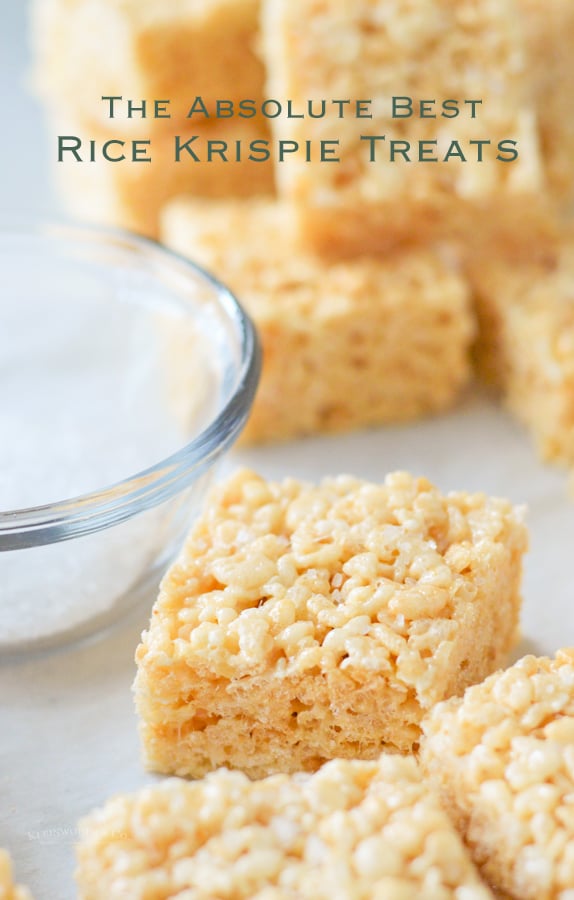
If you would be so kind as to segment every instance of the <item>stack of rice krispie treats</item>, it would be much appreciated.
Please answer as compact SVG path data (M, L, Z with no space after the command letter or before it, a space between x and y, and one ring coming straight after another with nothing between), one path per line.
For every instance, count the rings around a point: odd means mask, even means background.
M66 160L56 164L66 194L78 213L151 234L207 266L234 290L258 324L265 354L261 387L244 440L258 442L399 421L441 411L455 402L472 373L471 347L476 331L473 299L476 293L482 325L482 286L460 262L472 257L480 274L483 260L509 260L519 272L523 260L555 253L562 219L574 193L574 95L568 86L574 73L574 13L568 0L423 0L414 6L404 0L324 0L168 0L72 0L35 0L35 79L58 133L100 139L152 137L153 163ZM296 141L300 146L338 139L340 163L288 153L282 162L174 161L174 133L226 141ZM216 102L249 99L258 109L266 96L303 115L216 118ZM478 342L497 355L497 367L509 364L504 335L480 329ZM147 99L148 116L129 115L127 98ZM171 118L152 118L152 100L169 100ZM349 114L351 101L368 101L368 119ZM211 117L185 118L199 96ZM312 118L305 109L326 101L326 115ZM562 444L574 439L566 421L562 422ZM116 97L113 119L101 97ZM350 98L349 108L331 103L338 98ZM495 285L492 304L505 303ZM508 160L512 140L519 153ZM109 58L100 50L111 43Z
M175 778L131 796L120 796L82 823L78 875L81 896L87 900L188 896L198 898L321 898L401 900L476 900L492 897L440 802L439 793L414 760L427 713L439 702L460 694L503 664L517 637L522 559L528 541L521 510L502 500L463 493L443 494L425 479L397 472L378 485L345 476L312 485L295 481L269 482L249 471L240 471L214 490L180 557L165 576L147 633L137 651L136 699L147 766L156 772L202 779L193 783Z
M519 610L521 561L527 540L520 510L501 500L462 493L442 494L426 480L395 472L380 486L341 476L313 486L288 479L278 484L242 470L213 491L180 557L167 574L137 654L136 698L146 763L153 771L199 779L172 778L134 794L116 797L81 823L77 878L83 900L158 900L169 897L360 900L475 900L505 896L517 900L568 900L574 887L574 650L560 650L554 659L529 657L499 671L516 639Z

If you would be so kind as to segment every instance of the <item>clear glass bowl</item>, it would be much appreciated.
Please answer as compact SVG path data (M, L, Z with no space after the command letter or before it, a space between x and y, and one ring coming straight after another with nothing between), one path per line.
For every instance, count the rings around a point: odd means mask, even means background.
M47 647L83 637L109 624L144 595L151 601L162 571L177 550L220 459L239 434L249 413L259 376L260 356L253 325L229 291L200 268L148 241L127 235L66 226L45 226L29 232L0 232L0 269L3 285L0 301L0 655Z

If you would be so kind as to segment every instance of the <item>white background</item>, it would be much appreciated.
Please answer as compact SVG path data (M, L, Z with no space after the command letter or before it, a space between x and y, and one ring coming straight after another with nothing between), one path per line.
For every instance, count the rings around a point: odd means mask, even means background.
M19 879L31 886L38 900L69 900L73 895L73 846L77 819L115 792L132 789L148 778L141 770L130 688L133 677L133 652L149 611L141 609L100 642L41 659L0 666L0 846L8 846L15 857ZM289 446L258 450L229 462L247 462L269 476L289 474L312 477L345 471L380 480L389 469L405 468L433 479L444 489L483 490L528 502L532 542L525 580L524 639L517 653L549 651L574 642L574 594L571 571L574 506L567 497L565 475L540 465L523 430L478 392L470 392L453 413L434 421L340 438L303 441ZM23 88L28 67L25 40L25 5L15 0L0 0L2 15L0 34L0 108L2 118L0 152L0 198L2 217L44 217L59 214L49 183L49 162L54 152L44 135L39 108Z

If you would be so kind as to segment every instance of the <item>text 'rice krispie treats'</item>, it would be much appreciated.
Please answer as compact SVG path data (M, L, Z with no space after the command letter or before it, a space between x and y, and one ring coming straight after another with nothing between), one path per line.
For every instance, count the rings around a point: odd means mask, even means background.
M4 850L0 848L0 900L33 900L30 892L24 887L14 884L11 861L8 853Z
M170 123L173 131L180 127L196 96L201 96L210 110L218 99L262 98L265 70L256 52L259 10L259 0L116 0L34 0L32 21L35 56L35 82L37 89L50 106L72 118L115 130L120 122L132 131L147 134ZM155 100L168 102L172 120L153 116ZM145 119L136 112L128 119L127 100L133 100L136 107L144 99L148 105ZM107 115L108 106L101 97L122 97L114 105L115 117L112 121Z
M152 770L195 777L223 764L254 776L314 769L332 757L374 759L385 748L407 753L419 742L421 715L437 701L462 691L500 666L515 639L520 603L521 558L527 542L520 512L505 501L461 493L442 494L426 480L397 472L378 485L345 476L325 480L317 487L289 479L279 483L267 482L250 471L241 471L214 490L181 555L164 578L149 627L137 651L136 699L146 762Z
M574 461L574 236L566 238L551 251L529 261L506 259L494 254L480 255L469 263L468 272L475 296L479 327L479 338L476 351L479 370L486 381L501 389L511 410L532 429L541 455L545 458L572 465Z
M278 191L296 204L303 233L320 250L331 253L360 253L407 241L488 231L516 240L516 231L540 235L553 231L552 205L544 195L545 175L541 157L530 68L520 12L514 0L420 0L416 3L331 0L270 0L263 6L263 51L267 68L267 93L306 111L308 101L336 98L371 101L370 118L356 116L350 104L341 118L338 106L330 106L324 118L279 116L272 123L276 138L316 142L338 140L339 162L307 161L295 153L277 167ZM513 161L501 161L500 142L515 140L519 156ZM406 116L406 101L393 105L394 97L412 99L412 115ZM443 101L457 101L458 116L448 106L443 117ZM428 142L419 158L419 141ZM420 115L420 101L428 102Z
M277 776L251 783L243 774L219 770L200 782L188 783L173 779L133 796L119 796L88 818L81 829L85 837L78 850L79 869L77 875L81 900L162 900L167 897L184 896L194 900L252 900L286 900L297 897L318 900L487 900L493 896L480 880L460 840L436 798L422 782L414 759L383 757L378 762L332 761L314 776Z
M271 200L205 202L182 198L173 202L163 214L162 238L168 245L212 270L236 293L256 323L263 346L263 372L254 408L243 437L245 441L270 441L316 432L331 432L408 419L444 409L453 403L470 376L470 347L475 329L466 283L435 250L417 250L383 259L366 258L330 264L305 251L297 241L292 210Z
M484 683L468 689L462 699L452 699L437 706L423 723L424 738L421 755L424 768L433 777L453 818L463 832L466 843L489 881L517 900L570 900L574 890L574 649L560 650L553 659L527 656L507 670L492 675Z

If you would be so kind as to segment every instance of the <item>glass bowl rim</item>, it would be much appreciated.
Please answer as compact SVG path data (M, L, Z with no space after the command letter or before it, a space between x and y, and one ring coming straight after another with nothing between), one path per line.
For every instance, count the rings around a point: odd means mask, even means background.
M228 323L232 325L240 354L234 384L211 420L197 435L168 457L113 484L62 501L11 510L0 510L0 552L27 548L68 540L108 528L168 500L199 478L234 441L242 429L249 414L259 379L261 364L261 349L255 326L235 295L211 273L189 259L151 239L119 229L55 221L15 227L0 226L0 242L7 238L80 239L98 241L145 257L173 264L182 272L196 277L213 290L213 297Z

